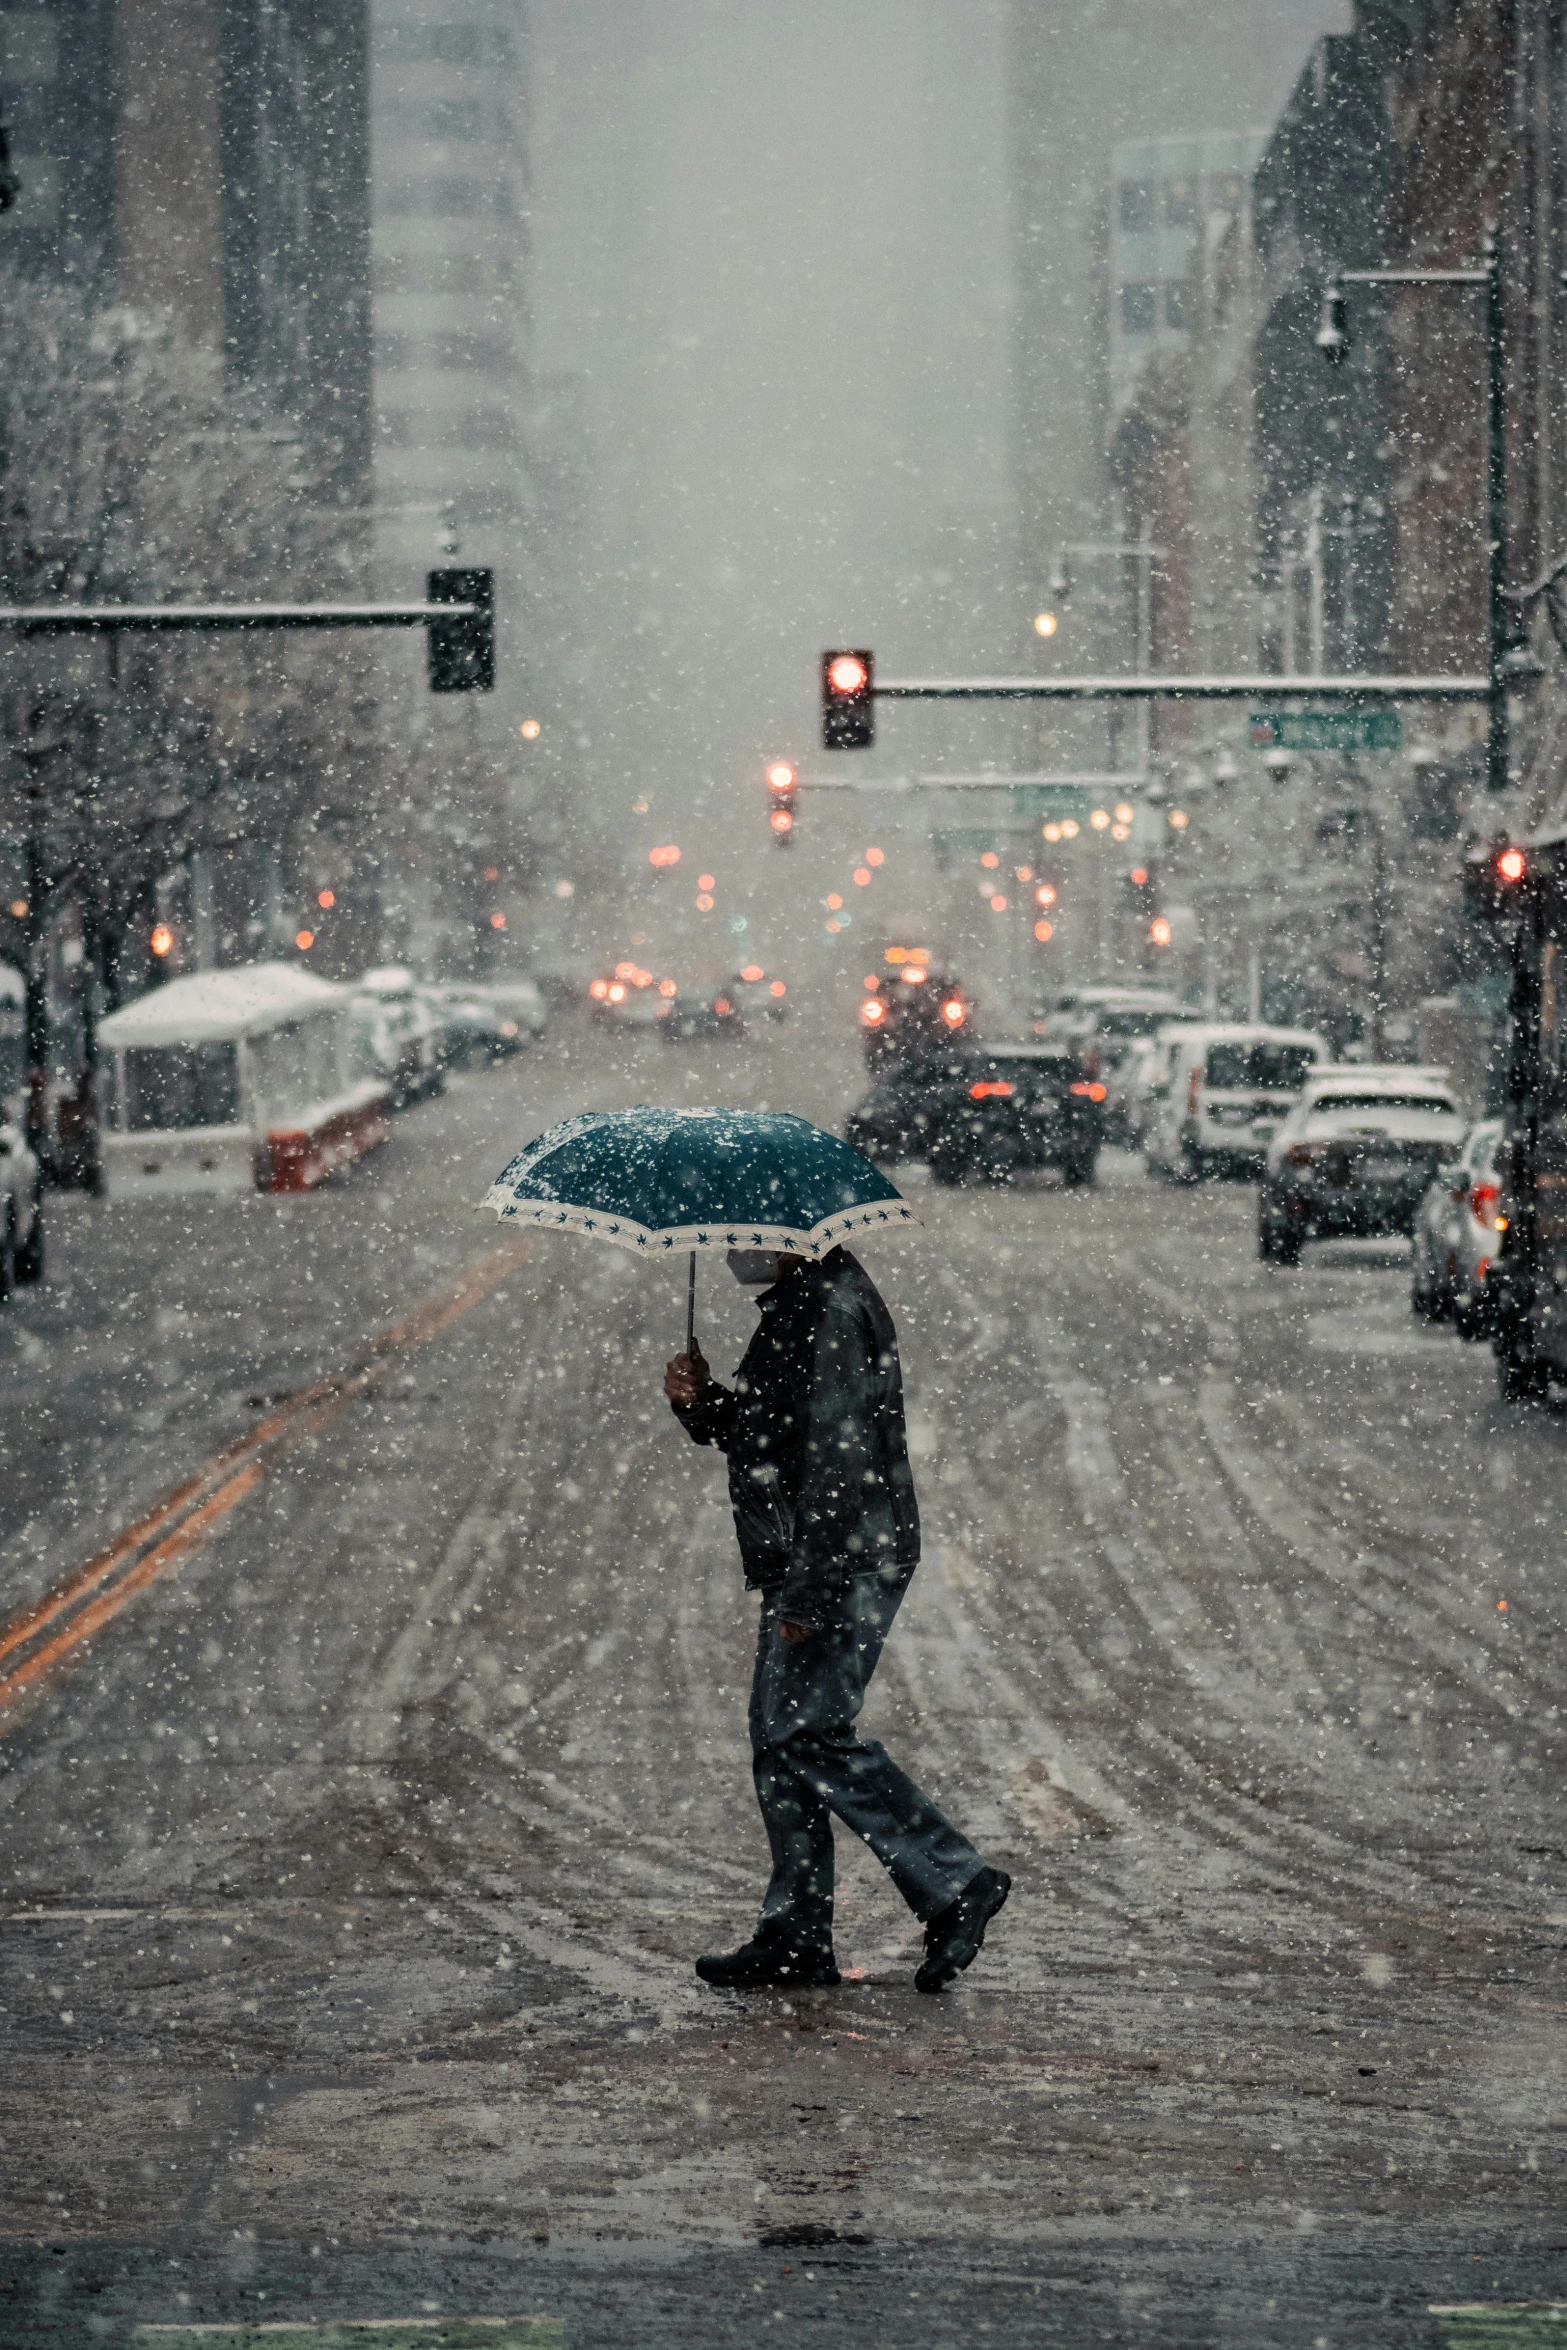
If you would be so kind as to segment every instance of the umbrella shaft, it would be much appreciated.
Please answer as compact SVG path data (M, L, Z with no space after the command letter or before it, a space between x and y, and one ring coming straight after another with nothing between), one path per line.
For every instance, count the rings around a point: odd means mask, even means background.
M689 1258L686 1337L685 1351L688 1357L693 1356L695 1349L694 1319L696 1288L696 1253L692 1251Z

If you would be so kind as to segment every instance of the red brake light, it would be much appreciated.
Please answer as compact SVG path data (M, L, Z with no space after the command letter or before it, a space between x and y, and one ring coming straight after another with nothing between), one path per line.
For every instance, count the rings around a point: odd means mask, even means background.
M960 1000L953 998L943 1003L942 1016L949 1026L955 1027L961 1024L965 1017L965 1008Z
M1492 1183L1481 1183L1472 1187L1468 1194L1470 1210L1477 1221L1488 1226L1494 1226L1496 1205L1499 1195L1499 1187Z
M1314 1155L1313 1146L1302 1141L1289 1145L1285 1155L1287 1163L1293 1166L1302 1167L1310 1163Z
M1016 1090L1008 1081L980 1081L970 1087L970 1098L977 1101L989 1098L1011 1098Z
M732 1007L730 1001L727 997L719 997L714 1004L715 1013L721 1016L727 1016L731 1013Z
M1497 872L1505 882L1516 883L1523 879L1526 871L1526 858L1522 849L1510 848L1503 851L1497 859Z
M861 1018L873 1026L879 1024L885 1016L886 1007L878 997L867 997L861 1005Z

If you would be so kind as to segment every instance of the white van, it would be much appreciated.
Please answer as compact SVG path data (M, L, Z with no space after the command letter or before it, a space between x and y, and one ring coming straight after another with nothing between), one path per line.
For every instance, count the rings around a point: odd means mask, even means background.
M194 1192L303 1191L383 1141L389 1132L386 1083L360 1074L350 1023L351 993L295 966L272 963L190 974L159 985L100 1023L103 1174L111 1199Z
M1273 1134L1296 1103L1311 1072L1332 1060L1327 1040L1315 1032L1249 1024L1197 1025L1166 1033L1163 1070L1150 1090L1150 1111L1145 1130L1145 1154L1150 1171L1188 1182L1219 1174L1260 1176Z

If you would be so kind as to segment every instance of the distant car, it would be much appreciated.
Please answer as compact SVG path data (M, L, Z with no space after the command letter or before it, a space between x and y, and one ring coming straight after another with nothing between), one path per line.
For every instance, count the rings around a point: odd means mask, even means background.
M1415 1314L1434 1320L1451 1317L1461 1337L1473 1341L1491 1336L1494 1317L1487 1279L1501 1239L1498 1227L1500 1184L1497 1164L1504 1130L1502 1120L1484 1120L1471 1128L1458 1159L1437 1169L1419 1205L1413 1228L1411 1303Z
M709 991L679 995L671 1006L669 1022L664 1032L670 1043L688 1042L725 1036L743 1036L746 1027L745 1008L736 987L731 981Z
M923 966L907 965L899 976L869 980L859 1008L860 1033L868 1061L875 1065L887 1059L911 1059L944 1051L971 1028L973 1007L960 983L950 976L933 973Z
M596 1020L605 1025L624 1028L655 1030L671 1019L677 1002L677 984L671 979L660 980L647 968L628 961L618 964L610 977L593 979L589 989L590 1007Z
M733 975L721 992L729 996L742 1018L749 1020L764 1018L776 1021L787 1017L788 986L777 974L751 963Z
M44 1225L41 1198L41 1170L21 1126L0 1113L0 1257L0 1303L7 1299L17 1285L40 1281L44 1271Z
M1462 1116L1441 1071L1398 1066L1376 1065L1323 1070L1312 1078L1271 1144L1259 1197L1258 1254L1266 1262L1298 1264L1304 1241L1331 1237L1409 1234L1436 1170L1458 1158L1463 1136Z
M384 1078L394 1110L441 1092L445 1086L444 1029L440 1013L403 966L383 966L367 971L356 984L351 1014L363 1074Z
M1332 1058L1326 1040L1315 1032L1239 1023L1179 1026L1166 1032L1165 1065L1150 1086L1144 1145L1149 1171L1191 1183L1213 1175L1260 1176L1275 1133L1299 1099L1309 1076Z
M932 1090L928 1156L933 1181L952 1185L972 1178L1002 1182L1027 1169L1055 1165L1068 1187L1092 1184L1103 1137L1104 1085L1081 1054L1043 1042L1000 1042L948 1057Z

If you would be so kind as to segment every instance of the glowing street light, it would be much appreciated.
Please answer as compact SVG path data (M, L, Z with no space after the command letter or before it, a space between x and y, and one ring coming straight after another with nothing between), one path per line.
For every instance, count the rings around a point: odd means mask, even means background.
M1047 920L1039 920L1034 926L1034 935L1037 942L1044 943L1048 942L1053 935L1053 925Z
M885 861L885 853L878 847L872 847L865 850L864 863L873 868L879 868Z
M1133 822L1135 811L1129 804L1121 803L1116 806L1114 812L1115 822L1122 824L1129 825Z
M1043 610L1035 614L1032 625L1035 633L1042 639L1050 639L1057 633L1059 625L1058 617L1053 611Z
M527 718L520 723L519 732L523 739L531 742L539 738L542 730L540 722L533 718Z
M1096 832L1102 832L1109 827L1111 820L1109 813L1103 809L1096 809L1092 813L1089 820L1091 825Z
M167 957L173 950L175 943L175 936L171 926L160 922L152 929L149 939L150 950L154 956L161 958ZM17 909L13 906L13 914Z

